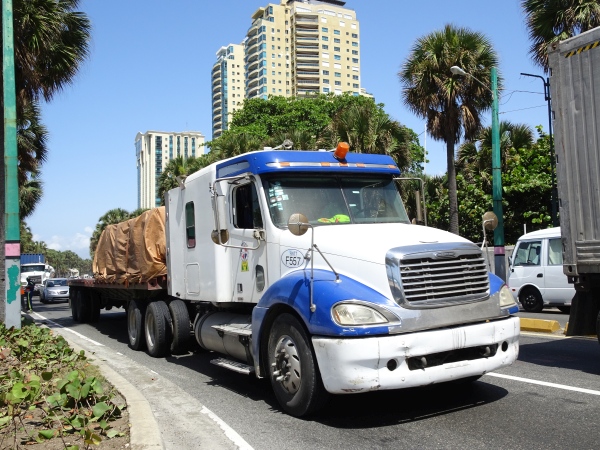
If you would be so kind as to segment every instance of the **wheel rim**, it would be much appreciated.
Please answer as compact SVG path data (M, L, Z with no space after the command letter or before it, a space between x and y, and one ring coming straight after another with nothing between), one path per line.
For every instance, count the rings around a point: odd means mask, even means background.
M523 302L523 306L526 308L533 308L535 307L537 303L537 299L535 295L531 293L527 293L524 298Z
M128 311L128 328L130 335L131 338L135 341L138 334L136 318L135 309L131 308Z
M150 348L154 347L155 339L154 335L155 325L155 318L153 314L148 314L146 318L146 338L147 344Z
M275 380L279 382L286 391L291 394L295 394L299 390L301 383L301 367L300 358L298 354L297 348L293 340L288 336L283 336L278 342L274 350L274 362L272 365L273 370L272 375Z

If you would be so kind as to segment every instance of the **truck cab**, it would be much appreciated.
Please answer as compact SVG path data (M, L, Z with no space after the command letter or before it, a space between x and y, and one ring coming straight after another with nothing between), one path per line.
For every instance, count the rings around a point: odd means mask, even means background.
M270 378L277 398L287 412L300 416L317 407L319 394L360 392L416 386L464 378L477 378L490 370L512 363L518 355L519 319L511 315L519 310L503 281L488 272L480 250L475 244L447 232L410 223L396 183L400 173L390 156L352 153L342 157L328 151L281 151L269 150L249 153L213 164L188 177L166 195L168 295L196 303L199 311L192 328L200 346L229 355L235 362L221 362L226 367Z

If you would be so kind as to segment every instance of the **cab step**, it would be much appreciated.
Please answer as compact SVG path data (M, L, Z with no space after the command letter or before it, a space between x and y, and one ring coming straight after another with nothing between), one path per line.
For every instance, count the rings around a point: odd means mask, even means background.
M248 365L237 361L230 360L223 358L218 358L210 361L210 363L220 367L244 374L249 375L255 372L254 367Z
M239 326L227 325L212 325L212 328L216 330L225 334L233 335L238 336L251 337L252 333L252 328L245 328L251 326L246 324L244 328Z

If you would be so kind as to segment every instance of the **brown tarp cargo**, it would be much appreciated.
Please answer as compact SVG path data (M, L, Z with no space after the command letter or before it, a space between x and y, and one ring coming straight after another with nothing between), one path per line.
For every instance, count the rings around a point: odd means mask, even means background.
M93 270L95 279L100 282L105 283L131 284L144 283L154 278L166 275L166 247L165 206L146 211L139 216L118 224L107 226L100 237L93 261Z

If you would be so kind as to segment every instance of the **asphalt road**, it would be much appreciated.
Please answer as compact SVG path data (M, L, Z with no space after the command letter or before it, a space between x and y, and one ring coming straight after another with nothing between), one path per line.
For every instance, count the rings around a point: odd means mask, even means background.
M281 412L267 382L225 370L210 364L215 354L200 351L194 344L186 355L155 359L143 353L130 350L127 345L126 320L124 310L102 311L99 324L89 325L73 323L67 303L45 305L36 304L36 312L62 326L102 345L120 361L116 370L131 378L133 373L141 368L169 380L191 400L205 406L233 429L251 447L257 449L305 449L425 448L596 449L600 444L598 425L600 410L600 344L594 339L528 334L522 335L519 359L515 364L496 373L487 375L471 385L442 385L423 388L334 397L324 411L309 419L296 419ZM169 402L169 392L160 392L161 401ZM166 448L185 448L175 443ZM199 431L190 429L192 435ZM166 419L159 417L159 423Z

